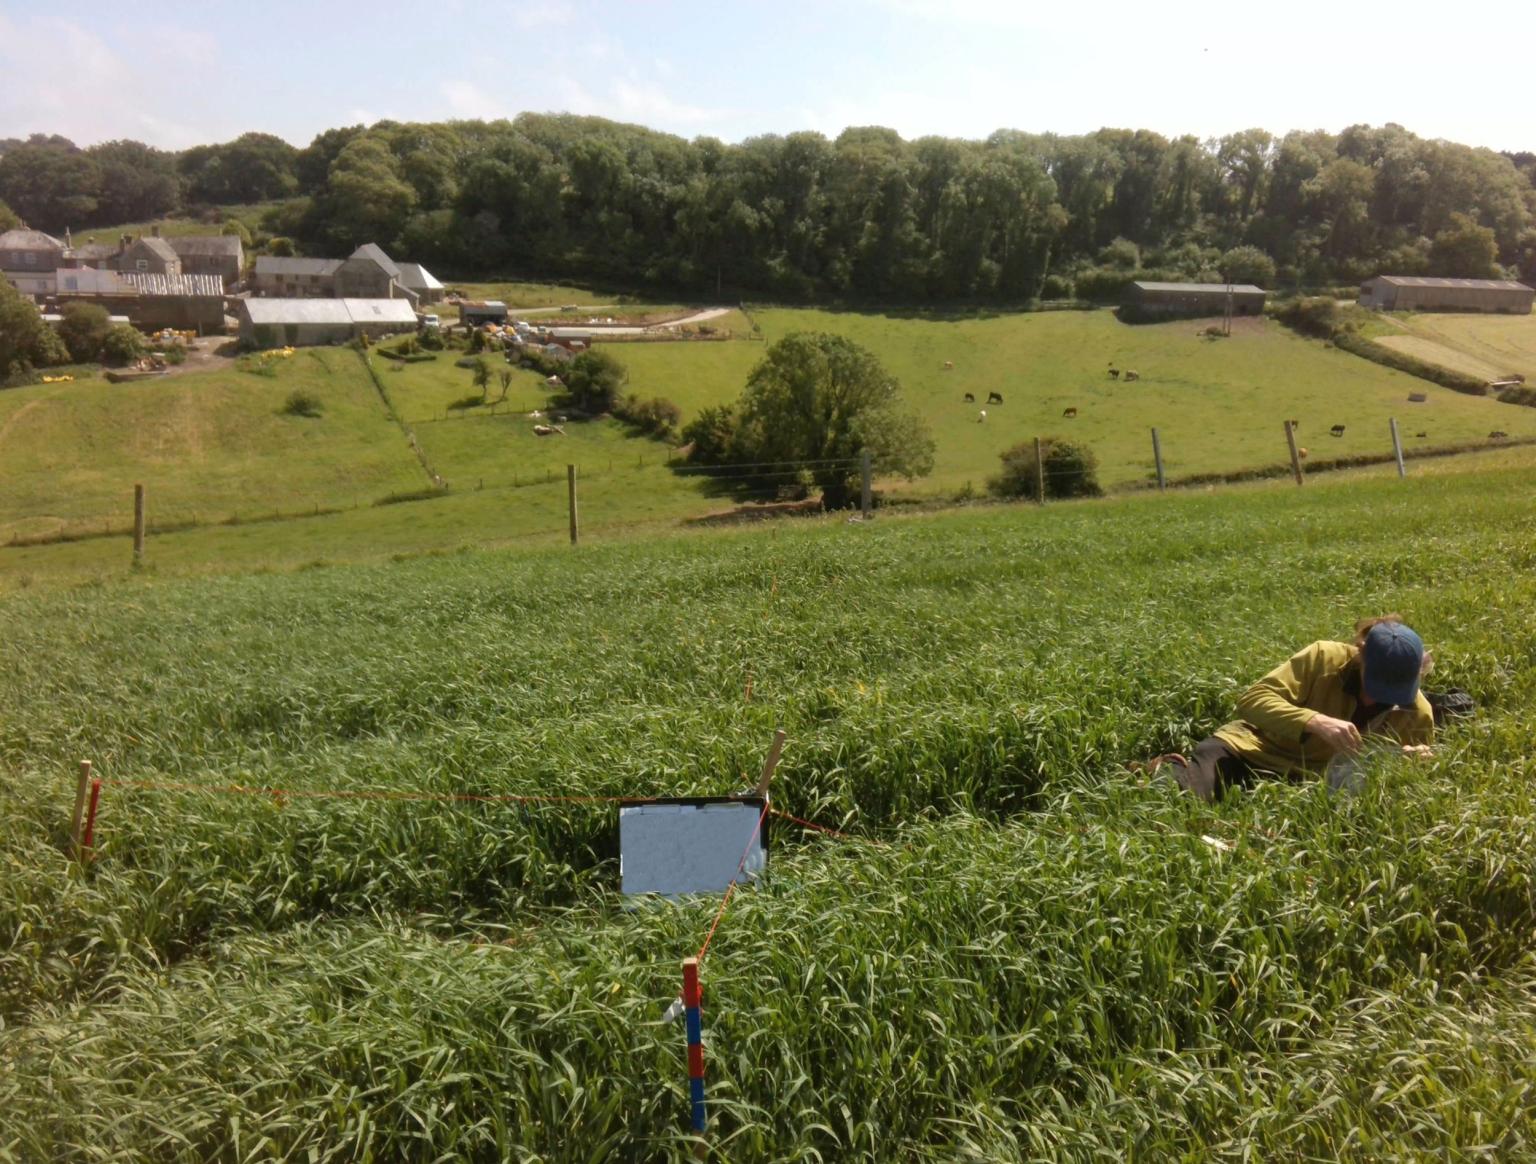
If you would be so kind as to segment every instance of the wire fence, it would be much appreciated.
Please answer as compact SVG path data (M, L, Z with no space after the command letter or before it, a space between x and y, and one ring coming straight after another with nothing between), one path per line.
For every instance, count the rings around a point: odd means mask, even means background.
M161 536L194 530L318 519L356 511L427 502L469 494L504 494L519 511L503 534L487 528L485 538L498 544L568 534L574 541L583 533L610 533L656 522L634 517L628 492L615 515L612 488L595 504L584 500L593 485L622 486L647 470L665 469L697 492L697 511L670 519L686 524L720 524L797 513L821 513L828 480L838 483L839 503L866 519L883 499L874 491L882 468L873 462L866 474L862 456L722 464L697 464L658 442L633 454L600 455L559 467L553 464L508 465L444 479L431 467L412 428L401 423L428 477L421 487L372 496L331 494L308 502L286 499L270 506L240 502L161 503L150 489L142 530L137 527L131 490L117 512L60 518L18 518L0 544L0 550L85 540ZM1166 443L1155 428L1149 431L1144 477L1115 491L1166 489L1291 476L1299 485L1310 475L1338 469L1397 463L1402 476L1411 460L1535 444L1536 437L1511 437L1495 430L1482 440L1426 446L1424 430L1392 434L1375 446L1329 457L1302 445L1287 421L1285 436L1276 433L1276 459L1268 464L1230 471L1171 474L1164 470ZM1019 444L1010 457L977 472L988 495L1045 502L1094 493L1089 476L1070 443L1041 438ZM950 500L969 501L983 494L969 485ZM527 413L509 411L504 417L527 420Z

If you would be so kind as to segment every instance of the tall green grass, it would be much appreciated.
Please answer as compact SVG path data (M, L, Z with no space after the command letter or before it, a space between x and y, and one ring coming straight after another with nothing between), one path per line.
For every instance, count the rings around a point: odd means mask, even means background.
M775 820L769 878L733 901L704 965L716 1152L721 1159L1514 1158L1532 1151L1533 813L1529 746L1536 660L1530 469L958 514L553 551L472 554L298 574L120 585L1 601L0 877L0 1151L20 1159L648 1159L686 1156L682 1031L657 1022L715 910L711 901L630 913L618 907L613 807L319 799L132 790L113 779L267 788L538 795L727 792L749 781L775 725L790 732L776 803L865 839L826 842ZM1191 743L1226 716L1240 687L1305 640L1346 634L1356 615L1401 609L1436 650L1435 682L1468 687L1482 706L1427 766L1375 761L1362 796L1333 799L1319 785L1274 784L1211 808L1125 770L1127 761ZM76 760L88 755L106 777L98 861L77 876L62 852Z

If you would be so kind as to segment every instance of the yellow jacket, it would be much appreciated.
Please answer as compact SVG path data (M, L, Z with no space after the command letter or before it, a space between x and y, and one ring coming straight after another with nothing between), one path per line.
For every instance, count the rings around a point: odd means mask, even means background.
M1328 640L1311 643L1250 687L1237 702L1239 719L1220 728L1213 734L1255 768L1280 774L1325 767L1335 752L1305 728L1315 713L1352 721L1359 705L1360 677L1353 645ZM1385 736L1401 744L1431 744L1433 737L1433 712L1421 690L1413 708L1383 710L1362 727L1362 734Z

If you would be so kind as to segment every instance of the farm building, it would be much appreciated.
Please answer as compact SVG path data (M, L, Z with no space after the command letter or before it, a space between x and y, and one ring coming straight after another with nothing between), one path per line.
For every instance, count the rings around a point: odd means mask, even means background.
M128 273L143 273L170 276L180 276L183 272L180 258L166 239L155 236L138 239L126 245L114 264L116 270Z
M172 328L179 330L195 330L202 334L219 333L225 328L223 281L216 275L172 275L79 268L64 268L56 272L57 288L54 298L59 306L72 302L93 303L125 316L137 327L148 329Z
M338 265L334 277L337 296L341 298L392 298L407 294L399 283L400 269L376 244L370 243L359 247L345 260Z
M1531 287L1510 280L1487 280L1401 276L1379 276L1361 285L1359 305L1380 310L1401 310L1530 314L1536 293Z
M398 281L402 288L416 296L419 307L441 302L444 297L445 291L443 284L418 263L400 263Z
M342 260L330 259L269 256L258 256L255 261L253 276L253 290L256 295L289 298L318 297L329 298L335 295L335 274Z
M416 327L415 311L406 299L356 298L330 299L301 298L295 299L253 298L235 302L241 342L256 347L318 345L345 342L363 334L375 338L387 334L414 331Z
M590 347L593 339L593 332L589 329L581 328L555 327L548 330L549 340L573 352L578 352L586 350Z
M506 324L508 317L507 305L501 301L469 302L460 303L460 318L462 323L469 326L476 326L487 323Z
M214 235L210 236L185 236L171 237L166 240L181 260L182 272L187 275L218 275L227 289L240 281L244 266L244 252L240 237L233 235Z
M1233 315L1263 315L1267 291L1251 284L1134 282L1126 291L1123 301L1125 318L1163 318L1219 316L1226 314L1229 298Z
M22 293L35 297L52 293L54 286L54 272L65 262L66 244L42 232L25 229L14 229L0 234L0 273Z

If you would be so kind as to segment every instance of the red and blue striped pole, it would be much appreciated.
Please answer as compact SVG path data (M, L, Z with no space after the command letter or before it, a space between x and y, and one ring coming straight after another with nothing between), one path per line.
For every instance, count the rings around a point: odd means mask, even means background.
M704 1135L707 1122L704 1087L704 1060L702 1040L701 999L697 957L691 957L683 960L683 1002L687 1037L692 1129L698 1135Z

